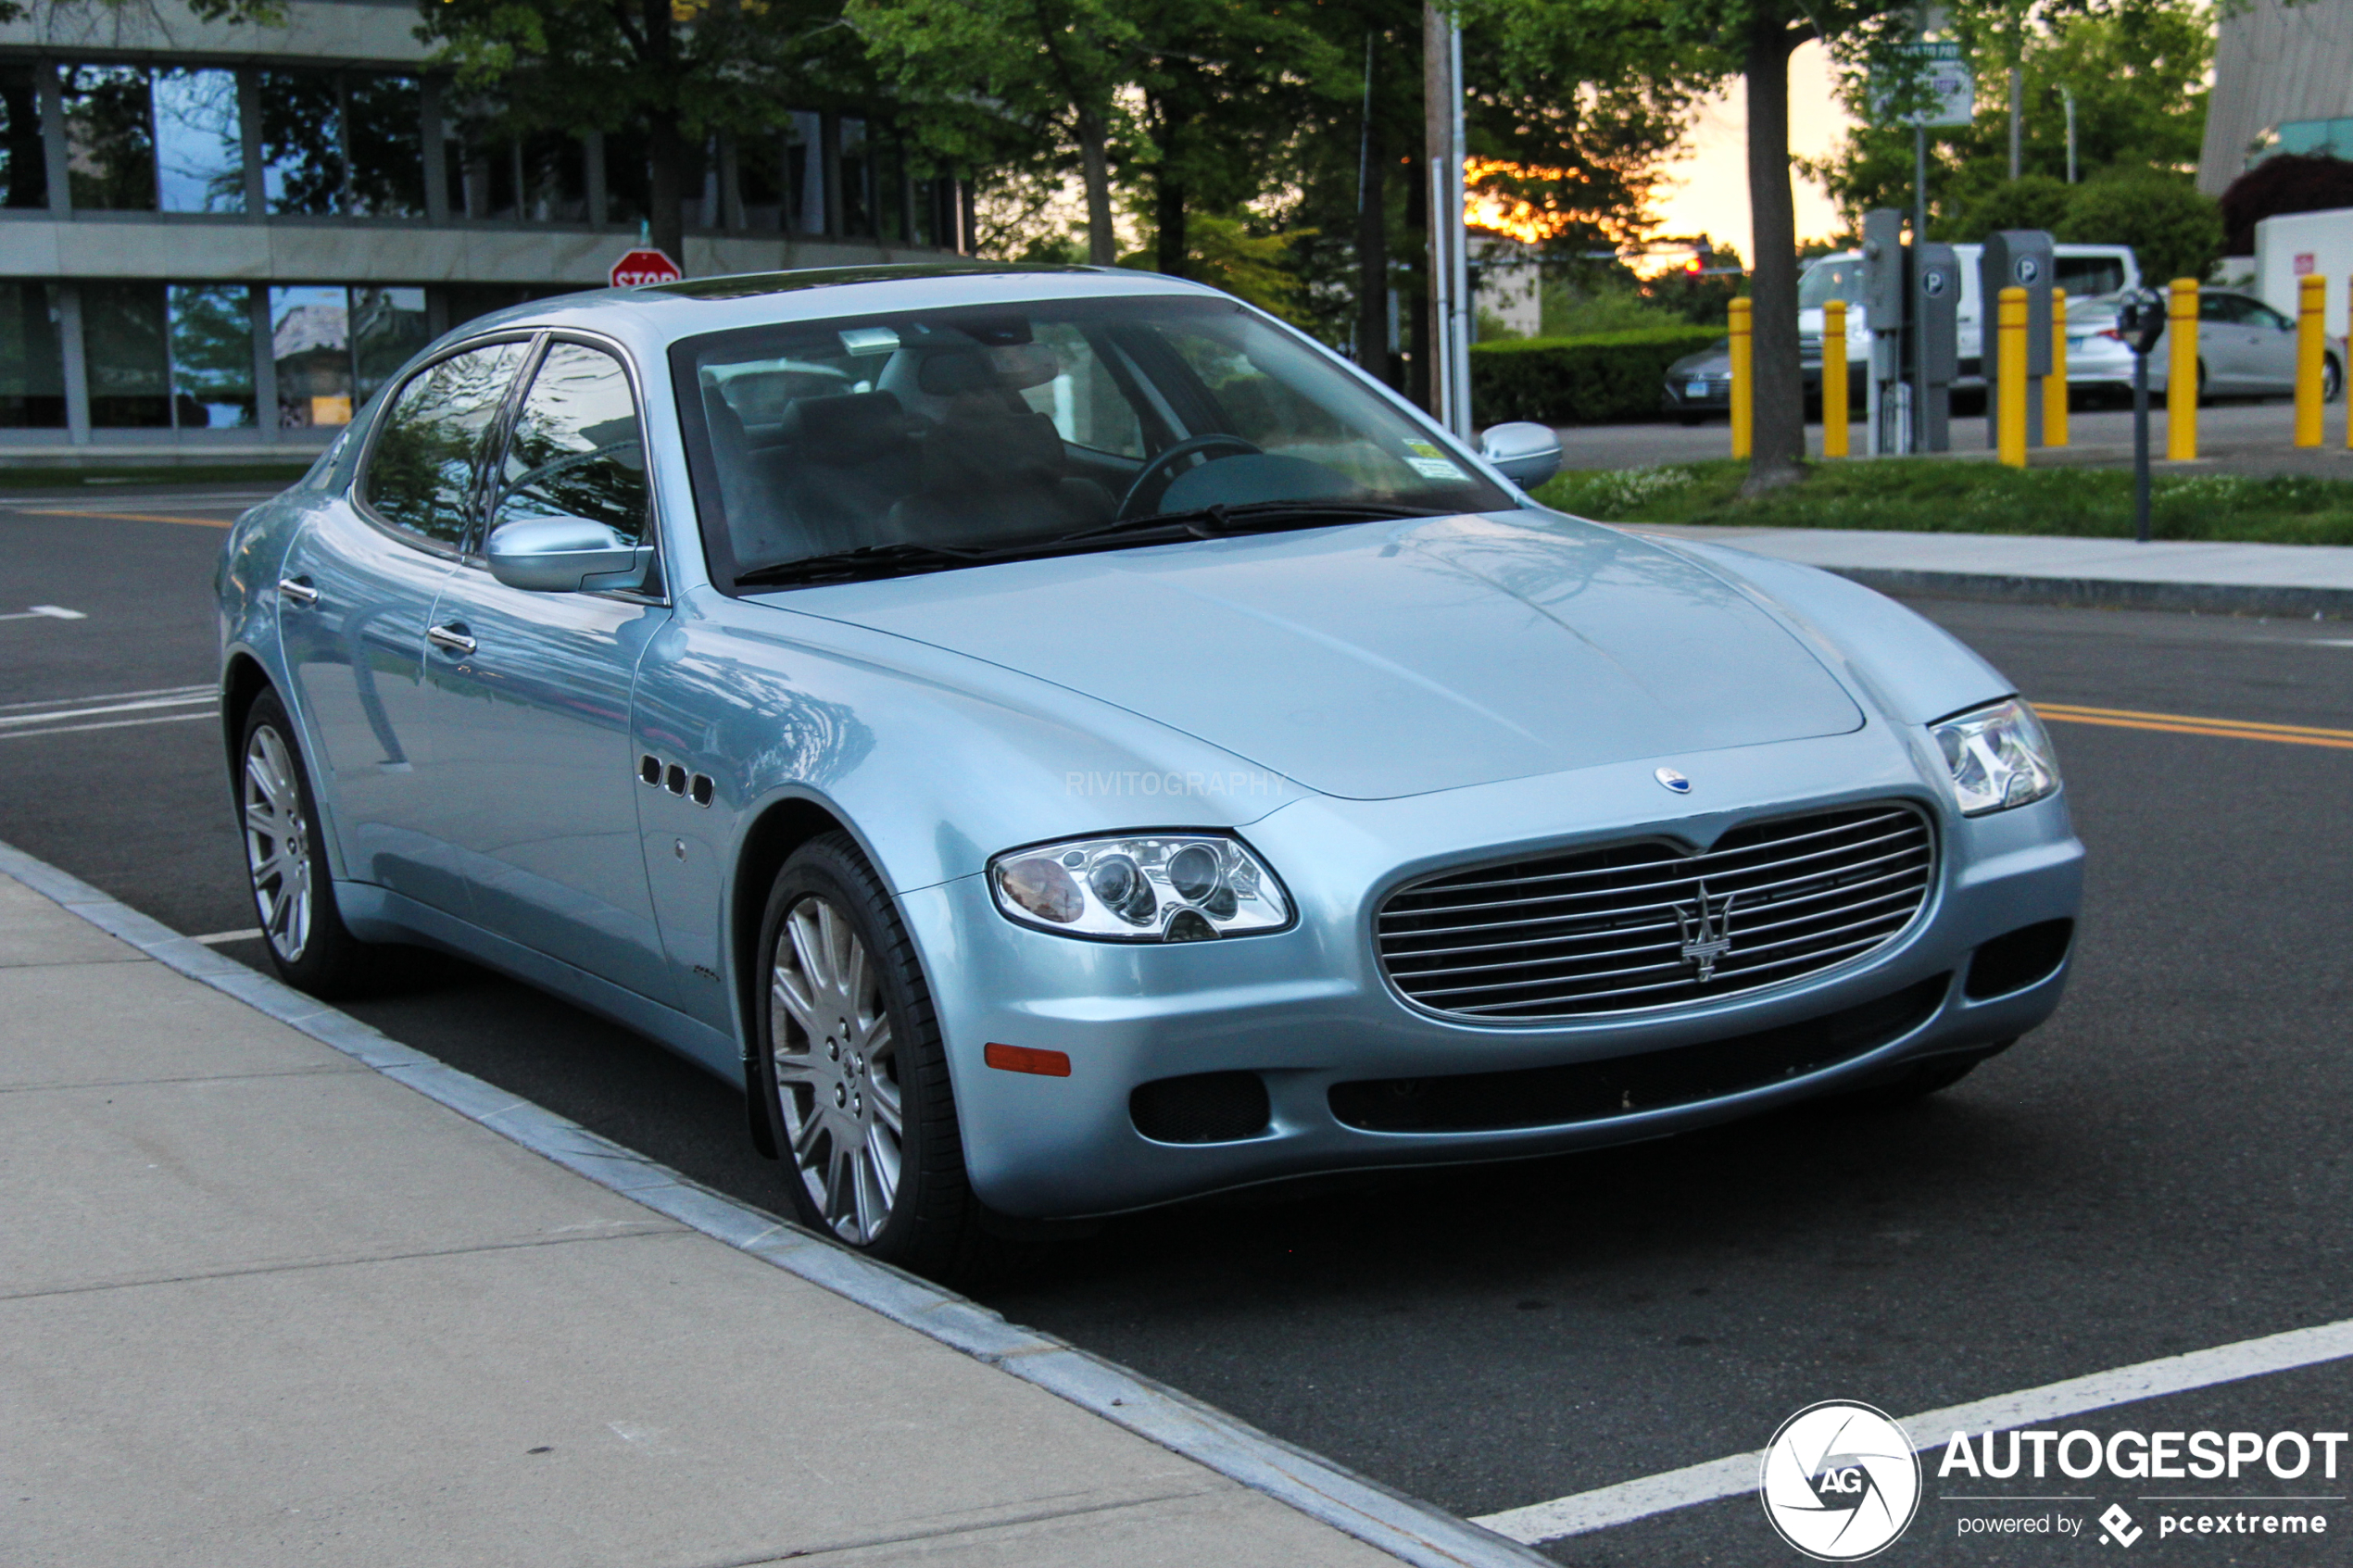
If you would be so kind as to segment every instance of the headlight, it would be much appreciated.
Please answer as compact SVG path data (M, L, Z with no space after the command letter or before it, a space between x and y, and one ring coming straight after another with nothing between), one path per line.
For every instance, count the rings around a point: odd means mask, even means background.
M2048 737L2026 701L2011 698L1936 722L1931 727L1952 776L1962 814L1972 816L2024 805L2054 794L2061 781Z
M1140 942L1197 940L1276 930L1290 924L1287 897L1270 870L1236 838L1206 833L1077 840L1010 852L990 861L987 876L1000 912L1020 923L1071 935Z

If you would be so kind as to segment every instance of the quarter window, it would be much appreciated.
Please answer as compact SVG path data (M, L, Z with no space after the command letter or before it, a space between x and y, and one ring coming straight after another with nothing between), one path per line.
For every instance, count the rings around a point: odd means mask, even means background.
M500 495L491 525L532 518L574 517L606 524L633 544L642 542L647 533L648 494L638 414L625 369L613 355L584 345L560 341L551 344L520 410L503 467Z
M360 493L367 506L384 523L421 538L454 546L463 541L484 446L510 386L526 354L526 343L501 343L451 356L419 372L402 387L386 409L371 452Z

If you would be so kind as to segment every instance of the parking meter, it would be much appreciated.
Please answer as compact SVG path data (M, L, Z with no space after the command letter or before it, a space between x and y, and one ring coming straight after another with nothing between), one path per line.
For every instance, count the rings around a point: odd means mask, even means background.
M1881 454L1902 450L1903 443L1897 439L1897 400L1893 395L1901 378L1901 336L1905 321L1907 293L1902 213L1890 207L1868 210L1863 220L1863 307L1871 344L1867 395L1870 453Z
M2115 330L2134 355L2133 411L2136 539L2144 544L2149 540L2150 514L2150 480L2148 422L2148 357L2160 340L2168 323L2168 302L2145 287L2127 295L2119 305Z
M2042 445L2041 380L2052 372L2052 296L2056 270L2052 235L2043 231L2000 231L1987 237L1981 257L1981 288L1984 322L1982 355L1990 408L1999 383L1999 333L1994 330L1995 303L2005 288L2019 287L2026 290L2028 307L2025 375L2028 388L2027 427L2029 445ZM1997 420L1988 418L1988 445L1995 445Z
M2152 290L2139 289L2125 296L2119 306L2115 328L2130 350L2144 358L2152 352L2161 338L2167 323L2166 302Z
M1950 385L1958 374L1957 327L1962 282L1959 260L1952 245L1940 243L1915 244L1911 256L1911 322L1908 335L1910 369L1917 387L1919 450L1945 451L1950 449L1949 420Z

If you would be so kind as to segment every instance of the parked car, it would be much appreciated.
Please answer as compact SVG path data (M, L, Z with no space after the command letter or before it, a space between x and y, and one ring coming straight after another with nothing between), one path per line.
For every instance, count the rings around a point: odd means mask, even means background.
M2206 288L2199 294L2198 359L2200 396L2293 395L2296 371L2297 339L2295 322L2250 294L2236 290ZM2113 301L2098 313L2069 311L2068 371L2070 386L2129 397L2133 380L2133 356L2115 324ZM2344 392L2347 343L2342 337L2327 337L2323 346L2322 390L2325 401L2335 401ZM2163 394L2170 386L2171 353L2168 340L2162 337L2148 357L2149 383L2153 393Z
M1653 1137L1824 1095L1912 1096L1947 1085L2049 1015L2066 980L2082 862L2048 739L2009 681L1928 621L1843 579L1723 547L1642 536L1544 510L1525 494L1559 462L1549 431L1507 425L1467 445L1316 343L1227 295L1146 272L967 264L711 279L545 301L469 322L396 373L300 483L236 522L219 570L226 754L258 919L281 972L321 994L364 984L371 943L423 943L467 956L641 1031L747 1093L752 1139L781 1160L783 1198L810 1227L910 1267L953 1272L1005 1230L1319 1173L1540 1154Z
M1661 408L1687 425L1697 425L1709 417L1730 414L1730 361L1729 339L1721 339L1709 347L1688 355L1671 364L1664 380ZM1820 396L1820 364L1818 357L1801 361L1802 390L1809 410L1818 413ZM1860 407L1866 393L1859 377L1850 380L1850 404Z

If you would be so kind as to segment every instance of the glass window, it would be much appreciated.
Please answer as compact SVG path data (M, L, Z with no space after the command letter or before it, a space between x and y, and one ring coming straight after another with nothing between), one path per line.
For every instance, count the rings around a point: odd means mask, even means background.
M874 148L868 135L868 124L862 118L842 116L839 120L842 235L872 238L875 232L874 195Z
M814 112L797 111L790 114L785 138L787 230L805 234L822 234L824 231L824 193L820 116Z
M1133 458L1144 456L1141 425L1135 411L1083 332L1070 322L1038 324L1034 338L1051 356L1055 368L1052 380L1025 388L1021 394L1029 408L1051 418L1061 439L1074 445Z
M383 521L421 537L453 546L461 544L470 521L469 507L484 443L528 345L521 342L487 345L440 360L406 382L384 414L373 439L359 491L366 504Z
M348 303L346 290L338 287L295 286L271 288L270 295L273 358L276 368L278 422L283 429L347 425L353 410Z
M163 211L238 213L245 210L245 186L238 86L235 74L228 70L164 69L155 72L153 86L160 207Z
M83 350L92 426L105 429L169 427L171 422L163 285L145 282L93 282L81 285Z
M54 284L0 280L0 428L63 428L66 423L63 367Z
M525 220L533 222L575 224L587 220L587 194L585 148L577 138L558 132L539 132L523 137L520 144L522 204Z
M348 211L357 215L382 217L419 217L424 214L422 124L420 85L415 77L356 72L346 81L350 173Z
M250 290L244 285L172 285L169 291L170 352L172 374L174 423L181 428L249 428L257 424Z
M569 516L604 523L633 543L646 538L648 497L643 446L636 409L625 369L611 354L576 344L552 343L521 408L509 447L492 526L522 519Z
M1799 308L1818 308L1833 298L1856 305L1864 298L1863 264L1859 257L1818 261L1809 266L1800 277Z
M58 76L67 138L70 198L75 207L106 210L153 210L157 204L156 150L146 69L133 66L80 64L58 68Z
M651 213L647 141L641 132L631 130L603 133L607 222L634 229Z
M2055 258L2055 284L2068 292L2070 301L2120 294L2125 286L2125 269L2121 257L2060 256Z
M362 403L432 340L426 311L426 298L422 287L354 287L350 292L349 321L353 359L355 401Z
M746 230L771 234L782 229L786 209L786 146L780 135L773 133L740 139L735 146L738 196Z
M260 73L261 147L265 197L271 213L330 215L341 207L346 176L341 94L333 73L316 70L266 70Z
M2248 324L2281 332L2290 331L2294 325L2284 314L2259 301L2247 301Z
M0 206L11 207L40 207L47 206L46 158L42 132L38 67L11 62L0 64Z

